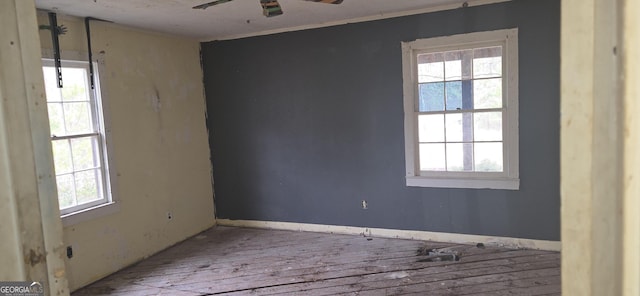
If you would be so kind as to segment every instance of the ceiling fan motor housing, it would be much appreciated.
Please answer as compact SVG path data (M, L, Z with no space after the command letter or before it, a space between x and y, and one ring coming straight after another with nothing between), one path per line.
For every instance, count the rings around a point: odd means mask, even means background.
M305 0L307 1L318 2L322 3L335 4L339 4L343 2L343 0Z
M263 9L263 13L266 17L270 17L284 14L281 7L277 0L259 0L261 5ZM211 6L217 5L233 1L234 0L217 0L210 2L199 5L193 7L193 9L205 9ZM304 0L306 1L319 3L332 4L339 4L343 2L343 0Z
M262 5L263 10L263 14L267 17L271 17L284 14L281 8L281 7L277 1L278 0L260 0L260 4Z

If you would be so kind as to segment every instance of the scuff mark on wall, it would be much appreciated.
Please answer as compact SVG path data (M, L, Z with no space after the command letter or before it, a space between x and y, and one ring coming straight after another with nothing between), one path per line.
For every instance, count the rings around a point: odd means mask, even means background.
M154 88L154 92L151 96L150 98L150 102L152 107L155 112L160 112L161 108L162 108L162 104L160 100L160 97L158 89L155 86Z
M155 111L158 123L157 134L161 144L165 144L165 136L164 125L161 111L163 102L161 99L158 88L155 84L154 84L152 93L149 98L153 111Z

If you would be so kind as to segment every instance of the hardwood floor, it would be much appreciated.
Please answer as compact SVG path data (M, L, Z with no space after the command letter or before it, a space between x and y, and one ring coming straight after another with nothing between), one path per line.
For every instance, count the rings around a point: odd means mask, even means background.
M560 254L556 252L521 250L479 246L342 235L226 227L215 227L143 261L73 293L72 295L235 295L560 295ZM425 262L431 260L452 259L457 254L459 261L445 261ZM423 254L417 255L420 248ZM426 255L430 250L433 256Z

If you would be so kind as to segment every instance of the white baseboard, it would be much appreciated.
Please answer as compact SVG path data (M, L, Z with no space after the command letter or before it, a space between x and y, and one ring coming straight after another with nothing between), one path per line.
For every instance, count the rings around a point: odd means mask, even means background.
M504 237L449 233L405 230L344 226L283 222L243 220L216 219L216 225L221 226L260 228L297 231L329 233L370 236L375 237L407 239L457 243L464 244L473 244L482 243L486 245L521 249L519 248L553 251L561 251L561 241L551 241Z

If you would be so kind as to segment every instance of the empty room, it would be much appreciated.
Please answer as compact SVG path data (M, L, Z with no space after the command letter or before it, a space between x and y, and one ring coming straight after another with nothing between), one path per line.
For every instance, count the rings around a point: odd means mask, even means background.
M596 295L640 295L640 158L636 154L640 142L639 99L639 3L631 0L171 0L0 0L0 252L0 295Z

